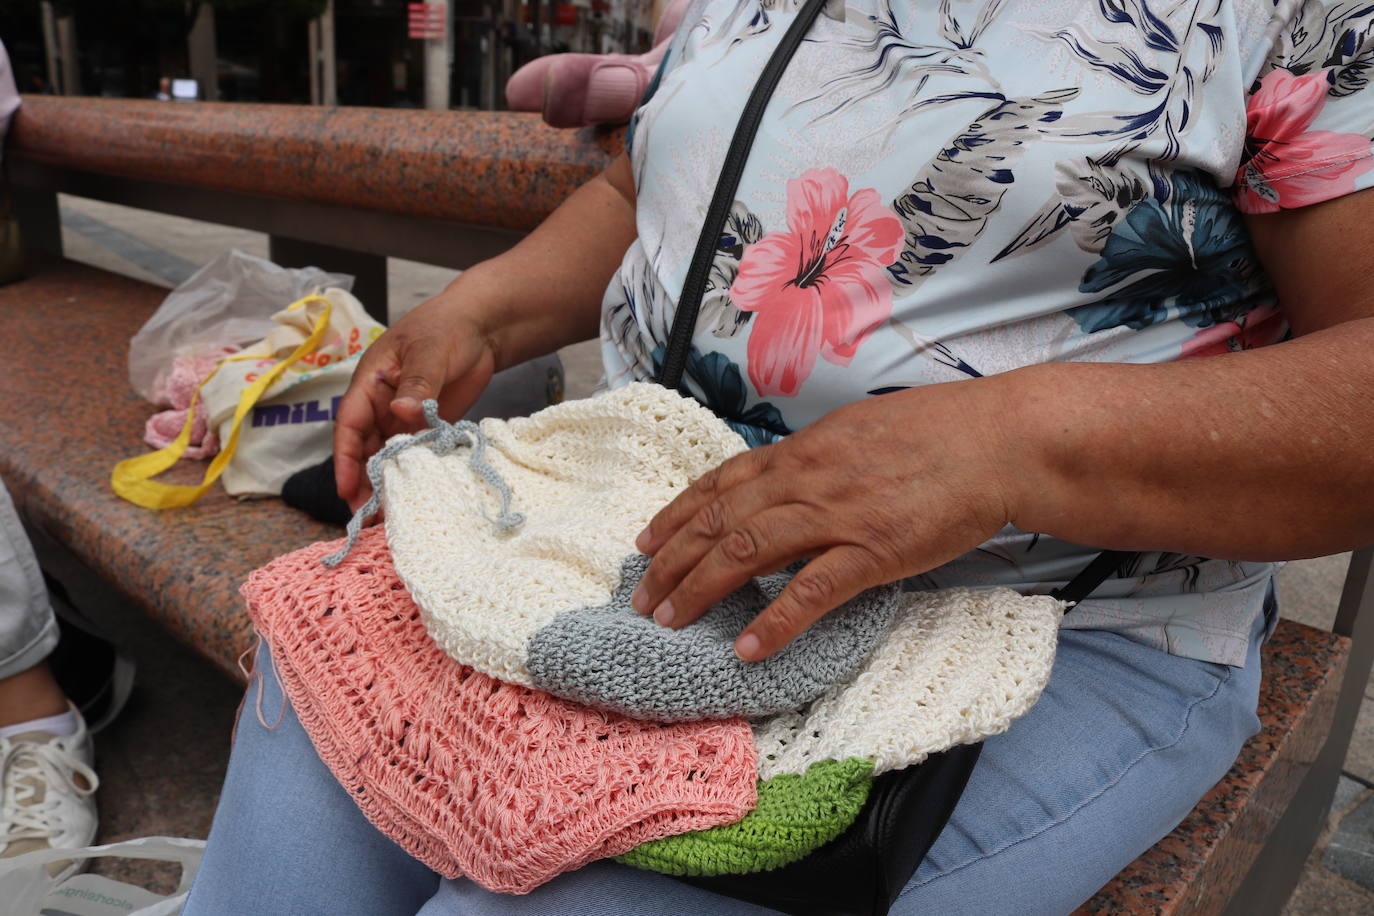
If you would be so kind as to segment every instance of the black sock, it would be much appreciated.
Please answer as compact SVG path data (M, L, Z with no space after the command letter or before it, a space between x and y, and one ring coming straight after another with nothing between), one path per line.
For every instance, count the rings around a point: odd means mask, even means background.
M284 482L281 497L286 504L303 511L320 521L345 527L352 514L347 504L338 495L335 483L333 456L322 463L296 472Z

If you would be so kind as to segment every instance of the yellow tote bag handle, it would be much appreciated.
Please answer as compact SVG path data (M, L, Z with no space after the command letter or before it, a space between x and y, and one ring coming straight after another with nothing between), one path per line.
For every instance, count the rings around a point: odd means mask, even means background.
M325 296L309 295L292 304L287 310L302 308L312 301L323 301L325 305L310 334L290 355L278 363L243 390L233 416L229 437L208 467L200 484L195 486L159 483L151 479L174 465L188 448L201 388L210 378L203 380L194 392L185 424L177 438L164 448L119 462L113 470L110 484L117 495L143 508L162 509L191 505L212 486L234 455L239 441L242 421L267 390L291 366L316 349L324 337L331 320L332 304ZM219 363L261 358L255 355L229 357Z

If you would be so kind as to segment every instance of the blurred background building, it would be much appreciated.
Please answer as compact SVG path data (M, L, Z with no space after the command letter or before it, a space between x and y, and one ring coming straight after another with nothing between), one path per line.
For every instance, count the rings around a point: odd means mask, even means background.
M167 98L406 107L491 109L504 107L504 81L518 66L544 53L567 51L638 53L648 48L660 0L452 0L427 4L405 0L0 0L0 37L8 48L21 92L136 98Z

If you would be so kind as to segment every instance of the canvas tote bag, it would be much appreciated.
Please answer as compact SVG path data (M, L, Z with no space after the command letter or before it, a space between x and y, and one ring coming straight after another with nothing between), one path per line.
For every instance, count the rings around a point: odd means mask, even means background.
M277 496L286 478L296 471L322 461L330 454L335 414L361 353L386 329L367 314L359 301L346 290L331 288L322 293L305 296L273 316L274 327L264 339L221 361L197 391L180 436L165 448L120 462L114 468L111 484L116 494L144 508L159 509L191 505L221 477L226 491L235 496ZM167 484L151 479L174 465L188 448L193 420L202 409L208 415L210 426L218 431L222 446L198 485Z

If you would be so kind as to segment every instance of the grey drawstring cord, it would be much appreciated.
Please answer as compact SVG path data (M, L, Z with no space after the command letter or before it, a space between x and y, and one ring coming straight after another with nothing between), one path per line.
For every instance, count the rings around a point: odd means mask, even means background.
M355 543L365 522L379 511L382 487L382 464L406 449L418 445L426 445L438 455L445 455L461 447L471 447L470 467L501 495L500 514L494 519L489 519L498 532L510 531L523 523L524 515L510 511L512 491L496 469L483 460L487 444L486 436L475 422L463 420L450 424L439 417L437 400L427 398L422 405L425 418L430 427L406 440L393 439L367 461L367 473L373 491L367 502L354 513L347 526L347 541L340 551L323 559L324 566L333 568L343 561Z

